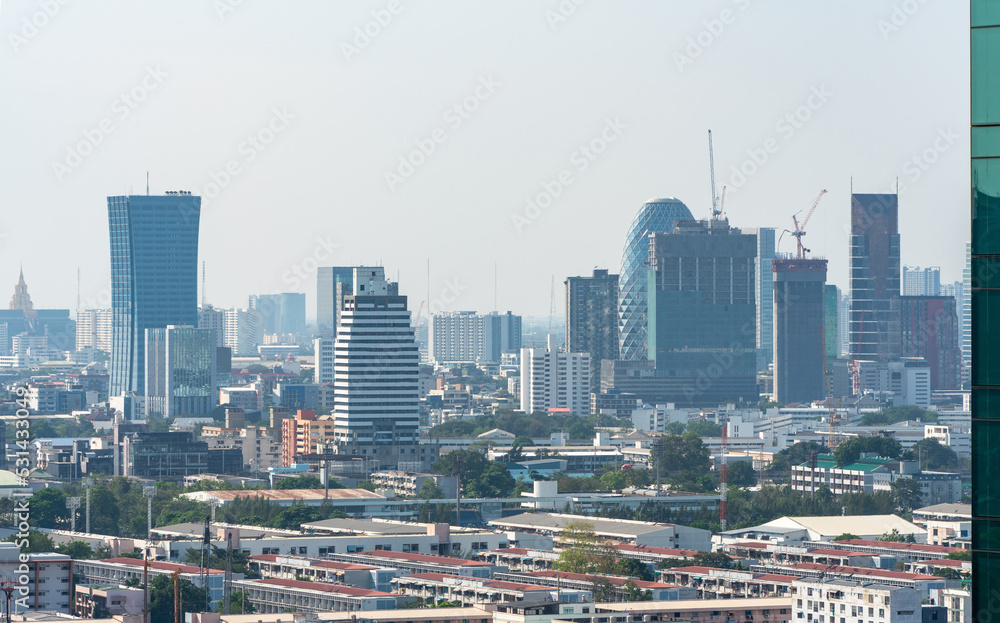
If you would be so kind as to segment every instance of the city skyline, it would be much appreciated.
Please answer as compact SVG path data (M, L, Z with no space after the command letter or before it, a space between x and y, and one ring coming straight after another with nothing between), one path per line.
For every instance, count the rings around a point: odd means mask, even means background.
M416 304L427 297L426 264L431 263L430 297L451 310L493 310L492 264L498 266L498 306L529 316L547 316L551 280L589 274L595 266L617 272L629 222L649 196L677 197L700 219L711 214L706 129L713 129L718 190L727 185L726 211L733 226L791 228L791 217L827 188L805 240L815 256L830 259L830 282L846 289L850 192L887 193L900 183L900 228L903 264L941 265L943 284L960 278L969 219L965 211L928 229L929 216L966 200L968 135L966 12L926 4L896 20L892 2L853 3L848 7L776 8L745 1L670 6L636 1L634 14L588 3L563 16L557 7L513 3L484 10L449 3L388 13L384 2L338 8L307 2L294 12L275 6L244 4L229 11L183 2L119 12L62 8L34 36L21 31L39 6L28 1L3 3L0 30L14 36L0 52L0 76L20 97L0 103L12 157L1 174L12 204L34 208L12 211L0 241L0 282L15 283L21 259L37 307L75 309L76 267L81 267L83 308L100 307L110 289L103 210L106 195L144 192L148 170L151 191L188 190L206 198L199 257L207 261L207 301L221 307L243 306L250 293L306 292L309 318L315 311L315 266L382 265ZM61 224L44 234L47 245L77 249L73 258L39 252L32 230L41 221ZM507 32L522 44L512 47L482 33ZM541 245L554 245L543 271L536 260ZM82 69L97 61L105 68L98 77ZM438 67L435 72L413 72L413 63ZM942 53L924 45L945 36ZM744 181L733 169L758 170ZM401 164L418 149L411 171ZM57 86L40 89L36 75ZM42 115L52 123L23 124ZM926 94L928 79L941 87ZM115 54L120 45L136 53Z

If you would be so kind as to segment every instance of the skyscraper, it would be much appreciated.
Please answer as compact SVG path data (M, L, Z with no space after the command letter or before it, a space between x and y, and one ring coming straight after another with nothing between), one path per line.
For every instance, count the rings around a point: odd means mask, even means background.
M649 251L649 234L655 232L670 232L679 220L692 220L693 216L685 204L676 198L653 198L646 202L639 210L631 225L626 238L619 281L619 303L618 307L620 355L622 360L643 360L647 358L647 291Z
M850 334L850 352L852 359L884 362L898 359L901 355L900 330L900 241L898 231L898 197L894 194L851 194L850 282L851 305L849 330Z
M593 391L599 391L601 360L617 360L619 356L618 313L618 275L610 274L607 269L594 269L592 277L569 277L566 281L566 351L571 352L587 352L591 357L590 385Z
M350 446L363 456L383 455L380 450L390 450L399 446L415 445L418 441L419 409L418 381L420 360L405 296L390 294L394 289L386 282L383 268L355 268L352 280L353 294L346 296L334 347L335 433L338 443Z
M811 402L826 397L824 370L827 347L824 331L826 313L825 288L827 261L820 259L775 259L773 263L774 301L774 385L776 400L782 404Z
M755 295L756 317L757 361L758 370L765 370L773 360L774 351L773 312L773 293L774 281L772 273L772 263L776 255L776 237L774 228L743 228L743 233L757 236L757 254L755 262Z
M963 293L961 311L961 344L963 368L962 372L963 380L963 388L968 388L970 381L972 337L971 315L972 303L972 295L971 242L966 242L966 260L963 272Z
M901 301L902 350L903 357L920 357L926 360L930 368L930 389L933 391L961 389L961 351L959 347L959 325L955 299L949 296L902 296Z
M109 352L111 351L112 321L112 311L108 309L92 309L77 311L76 322L76 336L75 347L78 351L87 348Z
M306 310L306 295L303 293L280 293L280 308L281 310L280 321L277 332L280 333L297 335L305 332L306 322L305 318Z
M145 400L147 417L151 415L164 418L186 415L200 416L210 414L216 404L217 349L212 330L171 325L162 329L146 329Z
M1000 123L1000 96L996 89L996 59L1000 57L1000 15L995 2L988 0L971 0L971 195L971 244L967 249L970 267L967 276L971 296L968 353L971 358L972 534L972 621L987 621L995 615L997 592L1000 588L1000 480L1000 399L1000 322L1000 293L997 280L1000 268L996 258L1000 255L1000 144L995 140L997 127Z
M655 377L673 386L674 398L668 401L686 405L716 405L731 401L757 402L756 362L755 261L757 254L757 237L730 227L726 218L703 221L680 221L670 233L657 233L651 236L650 267L650 285L656 288L648 295L648 359L655 361Z
M317 271L317 323L320 336L325 337L334 337L336 333L336 328L343 306L344 297L352 294L353 267L319 267Z
M429 355L432 360L438 362L500 362L502 352L519 351L521 344L521 316L512 314L509 310L505 315L494 312L487 314L478 314L472 311L438 312L431 315L428 333Z
M112 341L110 395L117 396L127 392L144 393L145 329L165 328L169 325L198 325L197 288L197 263L200 208L201 199L183 190L160 195L108 196L108 206L111 254L112 312Z
M840 313L840 303L841 297L839 288L836 285L830 284L825 285L824 306L824 333L825 355L828 360L837 358L840 354L840 325L839 321Z

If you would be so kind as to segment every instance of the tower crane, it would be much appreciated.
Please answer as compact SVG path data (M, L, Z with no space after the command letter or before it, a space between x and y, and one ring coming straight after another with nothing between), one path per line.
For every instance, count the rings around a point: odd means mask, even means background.
M810 249L804 247L802 243L802 238L806 233L805 229L806 225L815 211L821 199L828 191L824 189L821 191L812 204L806 216L800 224L797 219L797 214L792 216L795 231L789 232L796 238L797 248L797 259L805 259L805 255Z

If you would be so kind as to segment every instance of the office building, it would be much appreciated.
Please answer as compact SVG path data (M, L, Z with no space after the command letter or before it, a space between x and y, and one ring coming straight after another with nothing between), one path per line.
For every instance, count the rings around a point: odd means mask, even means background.
M225 321L226 319L226 310L222 309L217 309L210 305L207 305L199 309L198 316L198 328L203 329L211 329L215 338L216 347L225 347L226 329Z
M320 337L335 337L336 331L343 306L344 297L353 294L353 275L354 267L319 267L317 271L317 320Z
M851 306L850 315L850 353L853 360L891 361L901 357L900 328L900 240L898 232L898 197L894 194L851 194L850 285Z
M431 315L428 335L430 358L436 362L499 362L503 352L509 352L520 349L521 339L521 317L508 312L502 315L496 312L483 315L471 311L438 312Z
M76 331L75 350L79 351L87 348L91 348L110 353L111 349L112 325L112 309L92 309L79 311L76 316Z
M325 384L334 382L334 348L335 340L332 338L325 338L321 337L313 340L315 369L314 367L314 380L320 387Z
M839 357L848 357L850 353L850 335L849 331L850 317L850 296L839 291L838 318L839 346Z
M773 363L774 346L773 317L773 288L772 263L776 256L776 241L774 228L743 228L743 233L757 236L757 253L755 263L755 295L756 317L757 363L758 370L766 370L769 364Z
M184 477L208 472L209 452L207 444L203 441L194 440L192 432L134 432L123 437L124 475L128 477L166 481L178 483L183 481Z
M923 621L921 604L923 597L921 590L915 587L896 586L880 583L817 578L802 578L794 581L792 586L793 608L792 621L806 621L808 616L813 621L821 621L824 614L831 623L842 618L853 621L877 620L881 623L919 623Z
M756 346L755 276L757 249L756 237L729 226L726 218L702 221L680 221L670 233L658 232L650 236L650 286L655 288L648 293L648 358L654 362L657 377L673 385L673 395L656 402L673 402L683 406L696 405L714 406L728 402L758 402Z
M889 362L862 360L854 362L856 369L854 391L854 395L872 394L879 400L891 400L894 406L913 405L925 408L930 408L931 380L931 369L924 358L901 358Z
M646 202L639 210L632 223L626 236L619 281L619 303L618 307L620 354L622 360L643 360L647 358L647 294L649 250L649 235L653 232L671 232L678 221L693 219L693 215L684 203L675 198L653 198Z
M565 281L566 291L566 351L571 352L585 352L590 354L591 363L590 388L598 388L600 383L600 366L602 360L617 360L619 356L618 309L618 275L610 274L607 269L594 269L592 277L570 277Z
M70 592L72 586L76 562L67 555L50 552L22 553L15 543L1 543L0 548L0 573L4 579L14 583L13 598L8 602L11 616L27 619L26 612L31 611L67 615L71 613L73 599ZM24 592L17 590L18 584ZM27 603L27 610L22 606Z
M335 386L334 414L338 441L362 450L359 454L375 453L373 446L397 446L418 443L419 409L418 381L420 356L416 344L406 297L389 293L398 290L386 281L383 268L354 268L353 294L345 297L334 348Z
M172 325L168 325L165 329L146 329L145 361L145 413L149 416L167 418L209 415L216 406L217 392L217 348L212 330Z
M773 263L774 375L775 398L780 404L807 403L826 397L824 370L827 354L827 344L824 332L826 313L826 294L825 287L827 261L820 259L775 259Z
M182 191L160 195L136 195L107 197L111 246L112 340L110 395L117 396L129 392L144 393L145 329L179 325L197 326L198 322L197 289L197 267L198 239L201 198Z
M902 285L902 295L907 296L939 296L941 292L940 267L935 266L926 268L911 266L903 266L901 271Z
M968 355L970 359L972 471L972 620L982 621L994 616L997 592L1000 588L1000 538L995 527L1000 521L1000 416L1000 334L1000 297L997 288L998 265L996 259L1000 251L1000 145L995 139L1000 121L1000 95L996 90L996 60L1000 55L1000 16L995 3L988 0L971 0L971 243L967 250L969 267L966 277L970 294Z
M299 335L305 331L305 293L282 293L278 294L267 294L249 295L248 309L259 313L261 321L261 330L264 335L279 334Z
M258 348L263 342L263 326L264 318L262 314L256 311L243 309L224 310L224 336L223 345L231 349L234 357L251 357L258 355Z
M840 320L840 306L841 296L839 288L835 285L827 284L824 291L824 352L827 359L834 359L840 356L841 327Z
M549 335L547 348L522 348L521 353L520 384L520 409L525 413L544 412L550 409L568 409L572 414L585 416L590 414L590 354L585 352L579 353L570 353L559 351L555 345L555 335Z
M959 322L954 298L949 296L902 296L901 301L902 350L903 357L921 357L927 361L931 372L930 382L932 391L957 390L961 388L961 351L959 345Z

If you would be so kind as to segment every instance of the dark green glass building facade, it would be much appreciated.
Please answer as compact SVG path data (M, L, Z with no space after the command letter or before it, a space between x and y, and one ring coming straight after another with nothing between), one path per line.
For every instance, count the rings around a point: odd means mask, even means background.
M1000 480L997 476L1000 472L1000 2L993 0L971 0L971 181L972 185L971 280L972 498L973 532L973 589L972 593L973 621L1000 620Z

